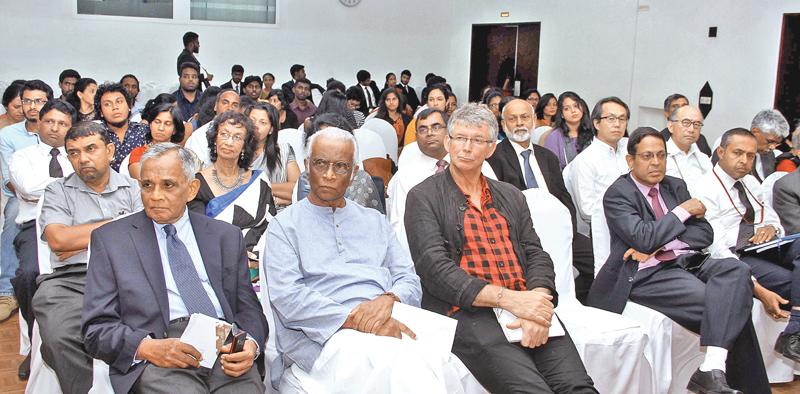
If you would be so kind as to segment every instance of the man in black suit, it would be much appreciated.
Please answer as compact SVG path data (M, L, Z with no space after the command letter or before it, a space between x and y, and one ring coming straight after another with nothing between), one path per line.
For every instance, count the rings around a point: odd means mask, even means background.
M198 69L202 69L200 63L197 59L194 54L199 53L199 49L200 45L199 40L199 34L192 32L186 32L183 37L183 42L184 48L177 58L177 72L180 77L182 69L181 65L187 62L196 64ZM204 86L207 88L211 86L210 83L213 79L213 74L205 74L199 73L199 81L201 82L198 86L198 90L202 92Z
M290 67L290 74L293 79L282 84L281 88L286 99L286 101L290 103L294 101L295 95L293 89L296 82L301 79L306 79L306 73L303 65L295 64ZM318 90L320 94L324 94L325 90L322 86L314 83L311 83L309 88ZM313 96L309 93L308 99L313 104Z
M414 88L409 85L411 74L409 70L406 69L401 72L400 84L399 82L395 87L402 90L406 97L406 102L411 108L414 113L420 104L419 98Z
M627 145L630 173L623 175L608 188L603 203L611 238L609 258L595 280L589 295L589 305L620 313L629 300L661 312L688 329L700 334L700 345L706 347L705 359L691 378L687 388L697 393L770 393L770 388L750 316L752 305L753 287L748 266L735 259L712 259L701 253L713 240L712 226L703 218L705 207L699 200L691 198L683 181L666 175L666 147L664 138L656 129L640 128L632 133Z
M511 184L521 190L532 188L543 188L564 204L570 212L574 230L576 229L576 211L571 197L565 186L557 157L549 150L530 142L531 131L535 128L535 113L531 105L524 100L514 99L504 106L502 113L502 126L508 138L498 143L494 154L487 159L498 179ZM580 275L576 280L576 295L579 300L584 301L594 277L594 263L590 239L574 231L573 242L573 263Z
M358 83L350 89L358 88L356 89L360 94L360 103L357 110L361 112L366 116L374 109L378 107L381 93L374 84L371 79L371 74L365 70L359 70L356 75Z
M221 89L232 89L237 93L241 95L243 92L243 87L241 84L243 78L244 70L243 66L237 64L232 66L231 75L232 79L225 83L220 86Z
M683 106L690 105L688 100L683 94L675 93L665 98L663 105L663 113L668 123L674 121L672 115L675 110ZM698 149L707 156L711 156L711 149L704 135L700 134L699 138L696 142ZM660 133L664 136L665 140L669 140L671 137L671 133L668 127L663 128Z
M250 282L247 258L240 229L226 223L188 212L185 204L194 198L200 186L194 175L197 170L193 154L178 145L167 143L152 146L141 160L141 195L145 210L107 224L92 232L91 249L83 311L82 332L87 353L109 364L111 382L115 392L243 392L263 393L265 389L260 374L252 366L265 344L268 331L264 314ZM180 342L179 338L188 324L189 315L199 313L234 323L248 334L243 351L230 354L230 344L223 347L211 370L199 368L201 355L193 346Z

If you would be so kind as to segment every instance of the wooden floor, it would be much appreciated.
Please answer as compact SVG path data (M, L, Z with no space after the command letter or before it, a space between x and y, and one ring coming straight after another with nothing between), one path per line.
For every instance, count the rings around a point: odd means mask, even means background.
M9 393L24 393L25 385L25 381L19 381L17 374L18 367L23 358L19 353L19 341L18 314L14 313L12 317L0 324L0 393L4 394ZM780 394L796 394L800 393L800 377L796 377L795 381L791 383L772 385L773 393Z

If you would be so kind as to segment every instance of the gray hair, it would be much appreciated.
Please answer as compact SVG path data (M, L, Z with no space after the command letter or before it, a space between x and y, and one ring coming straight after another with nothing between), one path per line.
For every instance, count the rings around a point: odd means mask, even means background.
M170 152L176 152L181 162L183 171L187 181L191 181L195 178L195 174L199 171L200 167L198 158L192 151L177 144L169 142L160 143L150 146L142 156L140 162L143 167L145 162L145 161L152 158L159 158Z
M758 128L763 134L771 134L785 137L789 135L789 124L783 115L778 111L774 109L766 109L757 113L751 123L751 130Z
M315 141L322 138L329 139L336 141L343 141L350 142L353 147L353 154L352 165L360 165L357 141L352 133L336 127L326 127L326 128L319 130L310 137L307 142L306 159L310 159L313 154L314 144Z
M488 126L490 131L490 136L492 141L496 141L498 137L499 128L497 120L492 112L485 106L474 103L470 103L461 107L454 111L449 120L447 125L448 135L452 137L455 125L460 124L465 126L478 127Z
M519 99L513 99L507 103L503 107L502 111L501 112L501 119L505 120L505 114L506 110L511 102L518 100L523 101L528 104L532 113L532 115L535 119L536 116L535 109L527 100Z

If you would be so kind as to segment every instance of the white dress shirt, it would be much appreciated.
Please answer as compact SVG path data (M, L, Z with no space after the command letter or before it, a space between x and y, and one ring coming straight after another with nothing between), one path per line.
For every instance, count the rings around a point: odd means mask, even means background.
M629 167L626 160L628 138L622 138L617 144L616 150L596 137L592 143L576 156L570 164L574 184L576 185L573 195L573 199L580 214L585 220L590 221L593 214L597 213L603 209L602 199L607 188L622 175L629 172Z
M407 163L394 174L387 188L387 217L391 226L395 232L401 245L407 250L409 249L404 224L404 217L408 192L415 186L436 173L438 160L420 152L418 157L413 161ZM482 174L488 178L495 180L497 179L496 175L489 164L484 160L481 170ZM449 154L442 159L449 163L450 159Z
M19 199L19 211L15 220L18 225L37 218L37 205L39 200L48 184L60 178L49 177L49 165L51 158L50 152L52 147L41 142L38 144L29 146L13 153L9 168L10 180L15 185L16 195ZM58 147L59 154L56 158L60 165L64 176L71 175L75 171L66 156L65 147Z
M194 233L188 213L188 209L186 209L183 215L174 225L176 229L176 235L185 246L192 260L194 266L201 281L202 286L208 295L212 303L219 318L223 318L224 314L219 301L211 285ZM176 319L189 316L189 313L181 296L173 276L169 261L166 240L166 234L163 228L166 224L160 224L153 222L160 254L168 298L169 310L169 317L170 321Z
M370 86L365 86L361 84L358 85L362 88L367 106L370 109L375 108L377 107L376 102L377 99L372 91Z
M668 156L666 166L666 175L682 179L686 182L690 195L696 196L699 188L699 181L705 175L711 171L712 165L710 158L700 151L695 142L690 147L688 153L683 152L674 142L672 138L666 142L666 148Z
M210 152L208 147L207 132L212 122L207 123L195 130L186 142L184 147L195 153L200 160L204 163L204 166L208 166L212 164L210 158Z
M698 197L706 207L705 217L712 226L714 233L714 240L708 250L714 258L737 257L728 249L736 246L739 230L739 225L746 208L739 198L739 193L733 186L736 181L717 165L698 182ZM760 184L754 176L748 174L739 180L744 184L746 193L755 213L755 229L768 225L774 226L778 231L779 235L784 233L777 214L770 206L764 204L763 190Z
M509 140L516 154L522 173L524 183L525 167L524 158L521 153L524 151L530 151L529 160L530 167L533 173L539 188L549 192L549 190L545 181L537 160L535 156L531 144L528 148L524 148L519 144L513 141Z

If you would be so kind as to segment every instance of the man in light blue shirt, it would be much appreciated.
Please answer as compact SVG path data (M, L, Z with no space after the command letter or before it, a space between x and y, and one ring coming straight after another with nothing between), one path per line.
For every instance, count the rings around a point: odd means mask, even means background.
M311 137L306 161L311 189L307 198L285 209L270 222L263 256L269 296L274 317L278 357L272 364L271 377L273 386L284 392L298 392L336 386L355 392L372 390L378 392L388 387L416 392L445 392L445 362L434 363L413 344L399 339L405 334L413 339L415 335L406 325L391 317L395 301L419 308L421 296L421 285L408 252L401 246L384 216L375 210L363 207L343 197L357 167L357 149L354 137L346 131L329 126Z
M9 168L12 155L20 149L39 143L38 128L39 112L47 101L54 99L52 89L45 83L39 80L31 80L24 84L21 94L22 107L26 121L8 126L0 131L0 171L2 171L3 193L8 199L4 212L3 230L0 236L0 321L6 320L17 307L17 302L10 281L15 274L19 262L13 246L13 241L19 232L19 227L15 222L19 207L17 198L14 193L13 185L9 185L10 177ZM21 374L27 378L27 373Z

